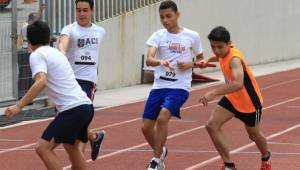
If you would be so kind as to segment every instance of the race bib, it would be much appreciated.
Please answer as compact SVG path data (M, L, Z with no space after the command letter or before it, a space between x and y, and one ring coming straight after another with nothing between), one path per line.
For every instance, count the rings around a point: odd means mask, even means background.
M175 81L178 80L176 71L177 69L171 66L172 68L165 67L165 71L164 71L162 75L161 73L160 79L171 81Z
M82 55L76 55L75 58L75 64L78 65L95 65L96 63L96 58L92 56L93 55L89 53L91 52L86 52L84 53L80 54Z

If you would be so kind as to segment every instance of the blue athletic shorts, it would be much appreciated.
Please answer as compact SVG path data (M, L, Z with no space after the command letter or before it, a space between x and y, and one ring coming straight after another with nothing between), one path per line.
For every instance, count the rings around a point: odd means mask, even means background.
M88 141L88 127L94 115L94 108L92 104L84 104L62 112L58 114L52 122L47 127L42 135L42 139L46 140L50 142L53 138L55 142L56 143L64 143L73 145L77 139L85 143Z
M162 108L165 108L169 110L174 117L181 118L180 115L180 109L187 99L188 99L189 93L188 91L181 89L173 89L166 88L162 89L152 89L150 93L144 109L143 118L145 119L156 120Z

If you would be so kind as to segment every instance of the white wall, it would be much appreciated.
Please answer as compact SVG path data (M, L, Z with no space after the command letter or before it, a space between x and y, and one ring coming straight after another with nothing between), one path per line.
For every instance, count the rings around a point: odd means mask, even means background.
M219 25L223 25L229 29L234 44L243 51L250 65L300 57L300 43L297 42L300 38L300 24L299 20L300 16L300 0L228 0L224 1L218 0L174 0L178 5L181 15L180 22L182 26L198 31L201 36L205 52L205 56L210 56L211 54L209 43L206 37L212 28ZM146 51L145 40L156 30L161 28L158 13L159 3L135 11L123 16L117 17L98 24L106 29L107 34L103 41L101 50L98 87L101 89L106 89L132 85L140 83L141 57Z

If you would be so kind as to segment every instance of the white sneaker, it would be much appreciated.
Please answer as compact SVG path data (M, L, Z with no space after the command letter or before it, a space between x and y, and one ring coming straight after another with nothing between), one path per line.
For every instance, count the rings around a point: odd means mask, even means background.
M157 161L152 160L151 161L147 167L147 170L160 170L159 167L159 163L155 162Z
M165 163L164 162L167 156L168 152L168 150L166 146L164 146L163 149L162 153L160 157L160 160L158 168L159 166L159 170L165 170Z

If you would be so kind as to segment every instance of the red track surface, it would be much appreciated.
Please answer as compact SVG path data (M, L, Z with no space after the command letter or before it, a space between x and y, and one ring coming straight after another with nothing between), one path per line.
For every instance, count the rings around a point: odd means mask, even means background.
M265 100L264 105L262 128L265 135L268 139L272 153L273 170L296 170L300 169L300 95L299 87L300 81L300 69L295 70L259 77L258 80ZM91 128L96 129L104 129L107 133L102 150L100 158L93 162L88 160L88 169L117 170L144 170L151 157L151 152L142 135L140 129L142 122L140 118L144 106L144 102L130 104L99 110L96 113ZM166 164L168 170L182 170L190 167L190 169L213 170L217 169L221 162L204 127L211 111L216 104L217 100L212 103L206 108L202 107L197 101L200 96L213 87L192 91L189 99L182 109L182 115L183 119L179 121L174 119L170 124L169 129L169 136L168 143L169 153ZM49 122L49 121L42 122L19 126L0 130L0 169L7 170L38 170L45 169L41 161L35 153L34 149L35 143ZM233 157L237 164L239 170L252 170L259 169L260 159L260 155L255 145L249 140L241 122L235 119L227 123L224 127L225 134L228 138L231 148L234 153ZM55 151L62 161L62 165L67 167L69 163L66 153L60 147ZM89 159L89 150L86 154Z

